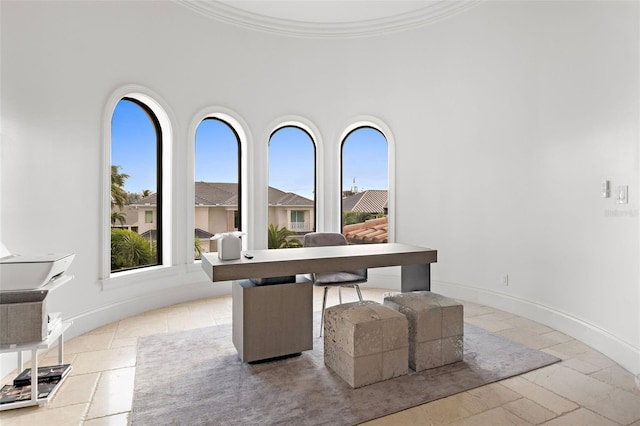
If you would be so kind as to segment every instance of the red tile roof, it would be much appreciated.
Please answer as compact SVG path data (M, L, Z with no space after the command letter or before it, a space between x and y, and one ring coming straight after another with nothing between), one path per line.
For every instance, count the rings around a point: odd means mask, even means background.
M358 244L367 243L384 243L388 242L388 221L387 217L368 220L362 223L347 225L343 227L343 233L349 242Z

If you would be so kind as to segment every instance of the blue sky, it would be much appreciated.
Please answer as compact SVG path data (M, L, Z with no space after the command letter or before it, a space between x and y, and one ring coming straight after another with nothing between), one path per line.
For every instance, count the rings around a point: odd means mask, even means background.
M225 123L216 119L205 119L198 127L196 131L195 174L196 181L213 182L237 182L238 170L238 146L236 136L232 129Z
M313 200L314 178L314 145L307 132L295 127L286 127L279 130L272 135L269 144L269 185L287 192L293 192Z
M149 118L141 107L130 101L120 101L115 109L112 122L112 145L111 164L121 166L120 172L130 175L126 182L125 189L130 192L140 192L145 189L155 192L156 169L155 150L156 137L154 128ZM288 127L275 132L271 137L269 153L269 185L287 192L293 192L308 198L313 198L314 175L313 170L314 158L313 145L307 133L298 128ZM350 133L343 147L343 189L350 189L354 176L359 189L387 189L387 144L385 138L376 129L362 128ZM196 134L195 178L199 181L222 182L237 182L238 166L237 147L235 134L225 123L214 119L206 119L199 125ZM340 171L338 166L333 170Z
M351 188L354 177L359 190L380 189L388 189L388 145L386 140L380 132L371 128L361 128L349 134L344 143L342 148L343 166L343 173L342 186L343 190L347 190Z
M112 120L112 133L111 164L121 166L120 173L125 173L130 176L125 183L125 189L130 192L140 192L144 189L148 189L155 193L156 189L156 136L154 127L146 113L137 105L130 101L120 101L115 108Z

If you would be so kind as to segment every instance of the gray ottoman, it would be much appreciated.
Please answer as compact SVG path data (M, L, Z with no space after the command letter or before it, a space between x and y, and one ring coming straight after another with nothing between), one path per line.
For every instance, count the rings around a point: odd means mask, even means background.
M409 367L416 371L420 371L463 360L463 305L456 300L427 291L417 291L386 296L383 304L405 315L409 323Z
M398 312L373 301L363 301L332 306L326 309L324 317L324 357L325 365L336 373L352 387L356 388L407 374L408 370L408 326L406 317Z

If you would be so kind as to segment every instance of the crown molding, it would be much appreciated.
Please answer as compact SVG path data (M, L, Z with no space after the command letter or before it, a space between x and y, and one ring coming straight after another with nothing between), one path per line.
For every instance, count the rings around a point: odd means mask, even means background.
M306 22L272 17L247 11L216 0L173 0L178 4L207 17L248 29L286 36L310 38L344 38L377 36L411 29L427 25L465 11L479 4L482 0L436 0L428 2L421 8L387 17L348 22L333 23L317 22Z

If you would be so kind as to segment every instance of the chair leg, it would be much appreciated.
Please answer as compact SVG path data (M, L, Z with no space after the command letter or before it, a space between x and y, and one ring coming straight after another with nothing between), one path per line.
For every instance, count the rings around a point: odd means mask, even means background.
M341 289L343 287L339 286L338 285L339 300L339 304L342 304Z
M358 284L355 284L354 286L355 288L360 301L363 301L363 298Z
M329 288L328 287L324 287L323 303L322 306L321 317L320 332L319 336L322 337L323 330L324 324L324 315L326 304L327 293Z

